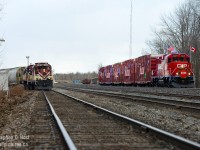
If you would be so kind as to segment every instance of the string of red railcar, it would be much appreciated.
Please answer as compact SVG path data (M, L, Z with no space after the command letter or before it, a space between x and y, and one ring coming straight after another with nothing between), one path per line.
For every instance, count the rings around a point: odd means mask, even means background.
M187 54L181 53L177 54L169 54L149 55L145 55L134 59L130 59L119 63L115 63L115 64L102 67L99 70L98 78L100 86L101 85L123 85L146 86L156 86L179 87L194 87L194 83L193 76L192 66L190 62L190 58Z

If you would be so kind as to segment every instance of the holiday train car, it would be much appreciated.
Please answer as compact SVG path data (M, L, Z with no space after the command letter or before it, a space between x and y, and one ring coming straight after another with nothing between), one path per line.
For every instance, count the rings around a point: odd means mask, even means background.
M100 68L99 71L99 84L102 85L102 84L109 85L124 85L147 86L155 86L178 87L194 87L194 83L193 76L192 66L190 62L190 57L186 54L180 53L182 54L167 54L151 55L147 55L141 56L137 58L124 61L125 62L115 64Z
M156 68L152 69L152 73L153 85L158 85L163 86L161 85L172 87L194 87L194 83L193 76L192 66L190 62L190 58L187 54L181 53L179 54L165 54L155 58L154 56L151 56L152 60L151 59L152 64L156 64Z

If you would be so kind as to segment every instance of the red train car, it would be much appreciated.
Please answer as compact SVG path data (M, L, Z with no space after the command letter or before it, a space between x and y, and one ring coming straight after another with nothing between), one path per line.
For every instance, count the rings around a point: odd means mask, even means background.
M122 80L124 85L131 85L135 84L135 72L134 65L135 61L132 59L128 59L130 60L127 60L123 62L122 63Z
M194 87L194 82L193 77L192 66L190 62L190 57L186 54L161 54L157 55L145 55L134 59L130 59L123 62L112 65L107 66L99 69L99 84L116 85L116 84L127 85L151 86L156 86L179 87Z
M113 69L112 65L107 65L109 66L106 66L104 70L104 74L105 84L108 85L113 84L112 77L113 79L112 75L113 77Z
M104 72L105 67L101 67L99 70L98 75L98 81L100 85L103 85L105 83L105 79Z
M121 85L122 83L122 63L117 63L113 65L113 79L112 80L114 85Z
M135 83L138 85L149 85L151 82L151 55L146 55L139 57L135 59Z

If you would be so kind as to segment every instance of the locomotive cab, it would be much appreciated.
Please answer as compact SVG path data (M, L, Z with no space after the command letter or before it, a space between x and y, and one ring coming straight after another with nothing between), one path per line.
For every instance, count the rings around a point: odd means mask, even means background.
M37 89L51 89L53 86L53 82L52 69L50 64L46 63L35 63L34 73L35 71L34 79L35 77L34 81L35 79Z
M192 66L190 62L190 59L188 55L186 54L169 54L168 56L167 54L166 61L167 62L166 64L168 72L168 74L165 74L165 76L168 80L172 86L177 87L194 87L193 74L192 69L191 71Z

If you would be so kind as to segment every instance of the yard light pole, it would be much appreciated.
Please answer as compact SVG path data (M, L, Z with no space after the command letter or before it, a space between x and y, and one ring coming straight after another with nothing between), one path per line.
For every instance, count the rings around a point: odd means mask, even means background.
M27 61L27 67L29 64L29 58L31 57L27 56L26 55Z

